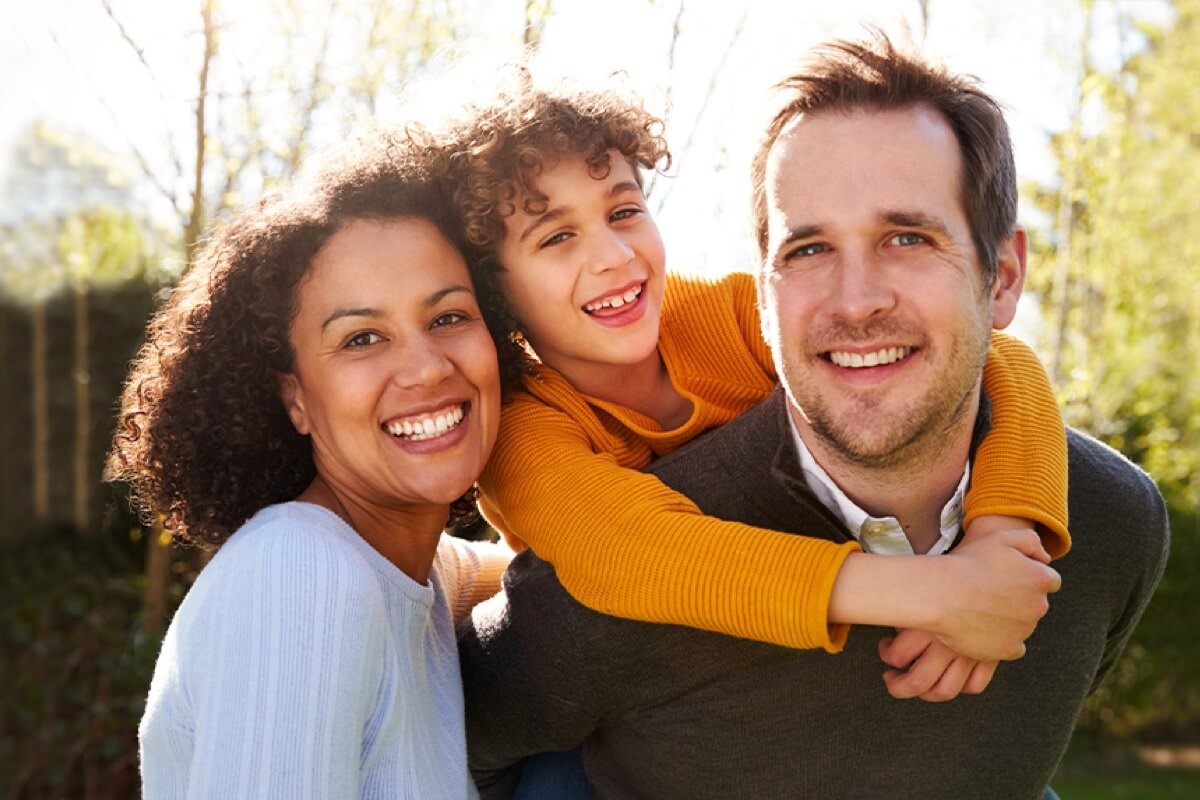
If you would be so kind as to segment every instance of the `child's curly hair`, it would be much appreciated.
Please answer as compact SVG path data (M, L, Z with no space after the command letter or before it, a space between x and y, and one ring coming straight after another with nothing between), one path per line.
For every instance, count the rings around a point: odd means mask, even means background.
M518 322L508 310L497 277L503 269L495 254L505 234L505 219L517 212L517 198L523 198L524 212L540 213L548 198L537 189L538 177L564 157L582 155L593 178L605 178L610 168L610 151L617 151L633 168L640 186L642 179L640 169L666 171L672 161L663 133L663 122L647 111L639 100L617 90L589 90L562 83L549 87L536 86L527 67L513 66L503 72L499 88L489 102L467 105L465 114L440 128L421 131L425 144L442 152L444 176L448 181L456 212L461 220L463 237L475 248L478 257L470 261L480 301L517 342L523 342Z
M169 530L197 544L218 545L258 510L270 504L294 499L316 477L309 439L296 433L277 394L274 375L292 371L294 355L289 339L296 289L321 247L350 220L413 217L430 221L453 243L463 249L458 222L442 184L433 179L427 151L415 146L404 133L377 131L350 145L320 173L310 190L276 194L239 213L219 232L149 323L145 340L132 365L122 397L106 478L130 483L132 498L145 517L161 512ZM510 388L519 378L524 354L489 320L500 358L503 385Z

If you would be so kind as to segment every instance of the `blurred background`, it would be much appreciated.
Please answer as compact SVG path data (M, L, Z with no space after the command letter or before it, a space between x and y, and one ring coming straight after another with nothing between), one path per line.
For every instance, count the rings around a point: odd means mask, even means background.
M867 0L709 3L696 0L142 0L0 0L0 592L0 797L119 799L137 796L136 726L164 625L205 560L196 550L173 547L168 532L140 526L100 474L123 374L157 298L185 271L208 224L300 169L314 154L367 119L399 120L399 94L413 79L445 70L458 54L497 56L530 46L547 69L598 78L619 69L665 122L676 160L670 174L653 176L650 200L669 244L670 269L711 274L752 268L746 170L760 125L760 99L799 51L831 35L859 35L865 21L907 34L954 69L973 73L1007 105L1022 183L1021 217L1034 239L1027 293L1016 328L1042 354L1068 421L1118 448L1154 476L1171 509L1174 541L1168 573L1114 677L1090 700L1055 786L1063 797L1200 797L1200 357L1200 0Z

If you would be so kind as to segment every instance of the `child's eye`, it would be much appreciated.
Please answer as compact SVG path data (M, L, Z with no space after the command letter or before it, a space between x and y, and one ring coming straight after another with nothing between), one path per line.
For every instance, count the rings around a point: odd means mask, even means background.
M630 218L641 214L644 210L636 206L632 206L619 209L613 212L610 217L610 221L618 221Z
M363 331L355 334L346 340L344 347L350 349L365 347L383 341L382 337L376 333L367 331Z
M544 248L553 246L563 242L570 238L570 234L566 232L560 232L552 235L539 244L539 248Z

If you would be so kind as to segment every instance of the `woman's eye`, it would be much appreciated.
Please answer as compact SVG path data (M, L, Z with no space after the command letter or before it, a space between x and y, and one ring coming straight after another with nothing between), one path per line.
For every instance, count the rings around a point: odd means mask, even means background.
M344 346L347 348L355 348L368 346L382 341L382 337L373 332L359 332L350 337L346 342Z
M433 321L432 326L435 328L448 326L467 321L470 319L465 313L457 312L449 312L438 315Z

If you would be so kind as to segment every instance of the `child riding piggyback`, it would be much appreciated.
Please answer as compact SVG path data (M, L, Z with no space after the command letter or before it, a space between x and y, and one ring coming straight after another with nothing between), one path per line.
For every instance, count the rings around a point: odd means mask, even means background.
M621 91L537 87L522 69L508 88L448 127L427 134L443 150L466 235L482 255L474 266L481 302L497 309L532 356L523 387L504 408L496 449L479 482L483 514L516 550L527 546L554 565L559 579L576 600L598 611L632 619L689 626L796 648L841 649L851 623L920 627L931 598L980 602L977 581L997 580L988 564L1005 548L1016 547L1043 563L1067 551L1065 437L1055 399L1037 356L1016 338L994 332L984 373L984 388L991 404L991 427L972 459L961 543L948 553L873 554L853 536L842 542L781 533L702 515L694 503L640 470L656 458L729 421L768 396L777 386L776 366L761 333L754 276L741 272L711 280L668 273L664 245L643 193L643 171L668 168L670 157L659 120ZM989 661L1014 657L1011 640L1000 641L999 631L953 628L928 631L954 656ZM906 604L880 588L896 583L900 565L929 569L929 579L905 588ZM956 558L965 566L951 580L934 562ZM965 687L981 691L991 672ZM1024 591L1015 584L995 587L1002 593ZM1039 479L1031 480L1029 464L1037 464Z

